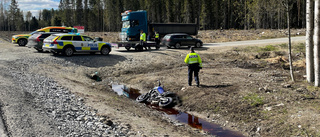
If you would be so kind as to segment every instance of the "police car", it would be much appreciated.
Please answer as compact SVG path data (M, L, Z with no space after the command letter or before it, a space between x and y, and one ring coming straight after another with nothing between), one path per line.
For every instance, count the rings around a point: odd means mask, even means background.
M108 43L100 41L97 41L88 36L77 34L65 34L62 33L58 34L54 34L45 39L44 39L43 43L43 47L42 47L44 51L49 51L55 54L59 54L61 53L66 56L71 56L76 52L87 52L92 53L99 52L103 55L108 55L111 51L111 45Z

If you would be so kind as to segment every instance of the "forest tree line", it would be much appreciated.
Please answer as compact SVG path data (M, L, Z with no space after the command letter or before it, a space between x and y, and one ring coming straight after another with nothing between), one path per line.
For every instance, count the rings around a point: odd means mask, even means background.
M18 0L2 0L0 3L0 31L31 31L48 26L85 26L86 31L120 31L121 27L121 13L127 10L146 10L148 14L148 21L156 23L167 23L171 22L180 23L195 23L199 17L200 30L227 29L282 29L287 28L287 22L286 9L280 0L60 0L59 9L46 9L40 10L38 15L34 15L29 11L20 11ZM291 28L305 28L306 20L306 0L290 0L291 9L290 13Z

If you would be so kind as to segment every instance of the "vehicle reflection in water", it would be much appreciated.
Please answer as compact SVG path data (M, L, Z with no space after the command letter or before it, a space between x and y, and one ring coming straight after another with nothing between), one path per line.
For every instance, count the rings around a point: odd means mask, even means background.
M123 95L131 99L135 99L134 100L141 94L139 92L140 90L132 88L128 88L124 85L111 84L113 85L111 86L113 91L117 93L119 96Z
M244 137L240 132L230 131L232 130L225 129L216 124L208 122L202 119L190 114L183 112L177 110L173 108L163 108L156 105L147 104L148 107L165 113L162 114L174 121L181 123L187 124L192 127L206 132L212 135L224 137ZM136 99L140 94L138 89L128 88L124 85L118 85L112 84L112 89L119 95L123 95L131 99Z

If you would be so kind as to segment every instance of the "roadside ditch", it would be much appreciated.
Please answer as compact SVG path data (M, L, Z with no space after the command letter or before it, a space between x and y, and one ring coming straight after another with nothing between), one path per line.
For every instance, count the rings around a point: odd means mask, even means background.
M233 137L245 137L239 132L238 132L223 128L220 126L216 124L207 121L189 113L180 111L174 108L166 108L160 107L157 105L146 103L146 106L152 109L162 112L162 115L168 118L173 121L176 126L181 126L179 125L185 124L195 129L197 129L206 134L209 134L214 136ZM114 92L118 94L120 96L124 96L131 99L136 100L136 99L140 94L139 90L138 89L130 88L124 85L112 84L111 86Z

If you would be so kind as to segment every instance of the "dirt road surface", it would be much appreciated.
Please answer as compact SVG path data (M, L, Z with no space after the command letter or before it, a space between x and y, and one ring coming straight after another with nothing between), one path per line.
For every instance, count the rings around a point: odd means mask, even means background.
M216 47L233 46L245 46L256 45L260 45L277 44L288 43L288 38L278 38L276 39L272 39L256 40L238 41L232 42L214 43L206 43L205 42L204 47L212 47L212 46ZM291 42L301 43L305 41L305 36L296 36L298 37L293 37L291 38Z
M0 102L4 124L9 136L124 136L208 136L214 136L204 131L168 118L161 112L123 96L119 96L112 91L111 84L122 84L139 90L143 94L156 85L156 81L160 79L165 89L177 93L182 102L174 108L182 112L186 112L207 121L217 124L231 132L235 131L245 136L288 136L319 135L319 110L314 107L319 104L318 93L311 89L303 82L304 69L298 64L304 58L298 48L294 48L294 56L296 68L295 72L298 83L290 83L285 51L273 51L272 48L281 48L281 46L259 48L260 45L270 45L265 43L248 46L234 47L233 43L226 47L220 46L216 43L196 49L202 58L204 66L200 73L201 88L187 85L187 66L183 63L184 58L189 51L187 48L179 49L166 49L154 50L139 52L113 49L109 56L82 54L76 54L72 57L54 56L49 53L39 53L33 49L19 46L3 41L0 45ZM97 81L90 78L90 74L96 73L101 77L102 81ZM277 40L270 40L271 44Z

